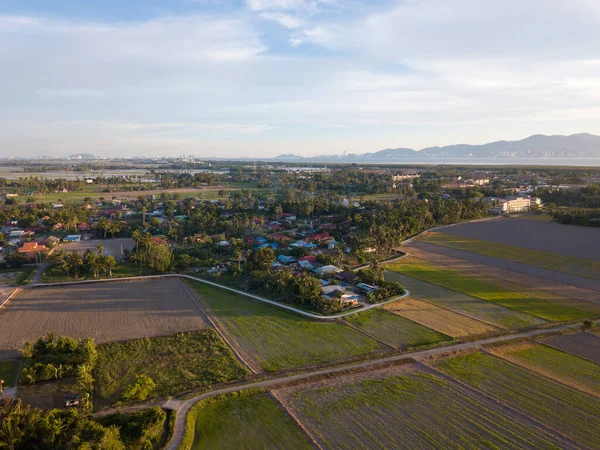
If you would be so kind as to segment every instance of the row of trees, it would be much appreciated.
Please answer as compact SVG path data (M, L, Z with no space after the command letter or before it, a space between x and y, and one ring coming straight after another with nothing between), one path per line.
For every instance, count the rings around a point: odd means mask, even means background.
M59 269L65 273L67 277L73 276L77 279L83 272L96 278L103 273L108 276L112 276L114 270L118 265L116 260L113 256L104 254L104 248L102 244L98 244L97 253L88 248L84 253L83 256L78 252L74 250L70 252L66 252L60 249L56 256L56 261Z

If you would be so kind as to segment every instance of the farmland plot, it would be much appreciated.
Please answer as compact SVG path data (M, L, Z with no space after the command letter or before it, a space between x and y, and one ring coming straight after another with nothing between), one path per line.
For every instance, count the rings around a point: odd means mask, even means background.
M526 314L511 310L502 306L457 292L428 282L407 276L401 273L388 270L385 275L387 280L401 282L411 293L411 297L423 299L427 301L501 328L516 329L547 323L542 319Z
M583 332L567 335L556 336L545 338L542 342L545 344L566 352L589 360L600 364L600 337L593 334Z
M101 343L203 329L209 326L196 306L187 295L176 278L162 279L52 287L25 290L12 299L8 305L0 311L0 359L19 355L18 349L28 340L34 340L52 330L55 334L81 338L90 337Z
M460 236L448 233L432 232L422 238L425 242L478 254L507 260L551 270L563 272L599 280L600 276L600 261L572 256L559 255L548 251L530 249L523 247ZM563 241L571 233L565 233L556 239ZM597 245L592 241L587 243L588 247Z
M228 395L206 400L193 407L189 414L187 427L193 426L194 437L192 446L193 450L209 449L214 450L222 449L227 450L236 448L257 449L265 448L286 450L303 449L307 450L313 448L308 438L287 414L278 401L265 392L242 392L237 394Z
M196 282L189 282L208 305L214 318L223 326L224 330L235 344L242 349L243 353L250 356L264 371L272 371L310 364L319 363L386 350L384 345L342 323L317 323L265 304L249 300L241 296Z
M383 341L401 349L412 348L451 340L450 337L412 321L396 315L381 309L374 309L348 317L347 321L359 329L364 331L377 337Z
M371 374L326 381L285 389L278 392L323 448L336 449L352 449L363 448L378 449L397 448L416 449L510 448L547 449L559 447L570 448L562 439L544 432L529 421L457 384L417 368L396 368L377 375Z
M600 398L579 391L550 379L536 375L499 358L477 352L437 361L436 367L451 376L490 394L502 401L507 403L539 422L548 426L575 441L590 448L598 448L600 444L600 436L597 432L600 428Z
M527 343L500 347L493 349L492 353L517 364L586 392L600 396L600 365L548 346L532 343Z
M397 301L386 305L385 309L400 316L454 338L475 335L483 334L498 330L499 329L424 301L410 298Z
M417 258L407 258L401 263L390 264L388 267L392 270L397 271L409 276L437 284L446 288L453 290L484 300L493 302L502 306L546 320L553 321L564 321L594 317L591 313L543 300L518 291L504 289L482 280L468 276L460 272L451 269L439 268Z

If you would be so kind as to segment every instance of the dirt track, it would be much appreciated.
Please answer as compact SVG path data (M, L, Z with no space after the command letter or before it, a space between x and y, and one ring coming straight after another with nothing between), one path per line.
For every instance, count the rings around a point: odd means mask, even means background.
M99 343L171 334L182 331L191 331L209 327L197 307L189 297L177 279L165 279L56 287L24 290L10 301L0 312L0 360L18 355L17 349L27 340L35 339L51 331L57 334L81 338L92 337Z

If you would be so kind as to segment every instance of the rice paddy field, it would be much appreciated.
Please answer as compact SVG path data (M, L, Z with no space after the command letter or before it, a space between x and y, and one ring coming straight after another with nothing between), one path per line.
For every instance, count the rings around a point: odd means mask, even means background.
M189 333L183 333L155 338L146 338L130 341L105 344L98 347L98 361L95 369L97 406L120 402L125 389L134 383L137 375L148 375L156 385L151 397L180 394L189 390L205 388L215 384L242 378L250 372L237 361L231 351L213 329Z
M333 449L356 449L360 448L379 449L393 448L414 449L514 448L529 449L572 448L564 439L539 429L530 421L458 384L433 374L424 369L410 367L381 374L326 381L300 387L283 389L278 394L314 437L322 448Z
M385 350L388 348L368 336L357 331L343 323L319 323L258 302L254 302L244 297L196 282L188 282L208 306L208 311L221 326L223 330L244 355L248 355L263 371L272 371L348 358Z
M401 282L411 293L411 297L422 299L485 323L505 329L517 329L546 323L544 320L500 306L494 303L473 297L415 278L410 277L398 272L387 270L386 275L386 280Z
M600 280L600 261L581 257L557 254L547 251L532 249L525 246L519 246L468 237L451 233L433 232L422 237L423 241L433 244L507 260L551 270L558 271ZM564 233L556 238L565 241L574 232L568 230L560 229ZM539 222L531 222L525 221L525 223L540 224ZM596 245L593 241L589 241L588 245ZM600 232L596 238L600 237ZM587 251L583 252L588 255Z
M433 283L452 290L483 300L492 302L510 309L534 316L544 320L556 322L589 318L595 314L534 297L522 292L505 289L488 282L452 269L436 267L426 261L411 257L403 259L401 263L388 264L388 269L416 278Z
M279 402L268 393L264 392L243 391L239 393L217 397L199 402L188 414L186 428L186 437L184 445L179 448L197 450L262 449L287 450L304 449L308 450L313 448L309 439L295 422L285 411Z
M600 336L590 333L583 332L574 334L555 336L546 338L542 341L544 344L552 347L591 361L600 364Z
M600 398L587 394L545 377L533 373L494 356L475 352L438 361L434 366L447 374L484 392L505 403L572 440L589 448L598 448L600 444Z
M368 333L397 348L403 349L414 348L452 340L450 337L432 329L400 316L394 314L383 309L373 309L362 313L347 317L347 321L355 327Z
M424 301L410 298L391 303L386 305L385 309L407 319L437 331L441 333L454 338L463 337L471 335L480 335L485 334L499 330L499 329L465 316Z
M518 365L522 366L548 377L569 385L583 391L600 396L600 365L557 349L537 343L526 343L495 348L492 353Z

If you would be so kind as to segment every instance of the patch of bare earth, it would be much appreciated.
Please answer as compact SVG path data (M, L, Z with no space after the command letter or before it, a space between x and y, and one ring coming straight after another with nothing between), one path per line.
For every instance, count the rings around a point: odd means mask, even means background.
M518 284L521 292L542 298L546 300L569 306L589 312L600 314L600 292L595 291L542 278L535 277L522 273L490 266L451 256L444 249L443 253L437 251L437 245L415 242L405 247L408 252L418 258L434 263L454 268L482 278L483 280L508 289L514 289L514 284Z
M192 331L210 327L199 309L189 297L177 279L173 278L117 282L48 287L24 290L12 299L8 305L0 311L0 360L18 355L18 350L26 340L34 340L52 330L57 335L66 335L78 338L92 337L99 343L165 335L186 331Z
M544 344L566 352L589 360L600 364L600 337L594 334L583 332L567 335L554 336L546 338L541 341Z

